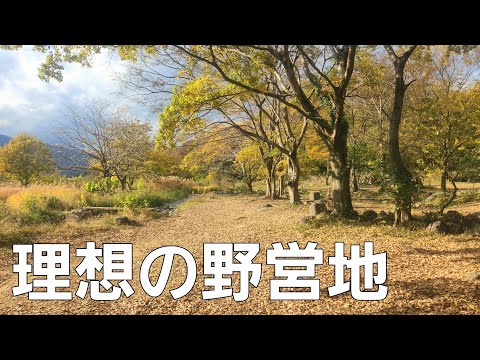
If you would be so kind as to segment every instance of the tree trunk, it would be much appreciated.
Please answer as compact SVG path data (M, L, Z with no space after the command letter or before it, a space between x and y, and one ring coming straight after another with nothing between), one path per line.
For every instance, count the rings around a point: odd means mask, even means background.
M279 196L282 197L285 195L285 176L283 175L282 174L279 178Z
M128 179L127 183L129 190L133 190L133 186L134 184L135 178L132 178Z
M451 204L456 197L458 189L456 185L455 179L448 176L448 171L447 173L447 177L450 181L454 188L452 193L450 197L444 202L440 208L438 213L441 214L443 214L444 210Z
M355 167L352 167L353 184L353 192L358 192L359 190L359 188L358 179L357 179Z
M446 170L445 171L445 167L444 169L441 176L441 189L443 192L447 192L447 178L448 174Z
M273 160L270 158L266 158L268 159L264 159L264 165L267 171L266 184L266 196L265 196L267 199L274 200L276 196L276 186L275 181L276 183L275 174L275 168L273 164Z
M412 217L411 211L412 203L412 198L415 191L415 183L410 172L409 172L404 163L401 155L399 143L399 133L403 109L405 92L408 86L405 84L404 73L405 64L406 64L415 47L408 51L401 56L397 56L392 49L387 48L394 64L395 72L395 86L393 108L390 116L389 137L389 154L391 162L393 175L393 180L396 186L396 190L394 194L396 210L395 208L395 215L394 226L398 226L399 224L408 222Z
M327 186L329 185L330 169L328 165L327 165L326 169L326 173L325 184Z
M127 187L127 180L126 176L117 176L118 179L121 185L122 191L125 191Z
M251 180L246 180L245 182L248 188L249 193L253 193L254 192L253 189L253 181Z
M296 153L292 153L288 158L288 177L287 186L289 194L289 202L292 204L300 204L299 181L300 173L300 169Z
M342 217L351 218L355 215L352 203L350 189L350 169L347 160L347 142L348 128L345 126L338 130L340 130L334 140L333 147L331 150L330 164L332 176L332 202L334 210L334 213Z

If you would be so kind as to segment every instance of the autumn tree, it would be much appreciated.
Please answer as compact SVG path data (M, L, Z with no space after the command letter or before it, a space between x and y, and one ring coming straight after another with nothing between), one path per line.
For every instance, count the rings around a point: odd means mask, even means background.
M332 170L332 198L335 212L344 217L354 216L350 192L350 172L347 159L347 145L348 125L344 119L345 102L347 97L347 90L353 72L357 45L305 46L297 45L267 46L134 46L111 46L124 60L137 61L141 53L155 59L164 71L158 71L146 63L147 72L140 73L141 83L137 84L129 79L125 83L134 85L134 89L141 94L163 94L171 92L172 87L177 86L179 81L193 78L200 72L214 73L224 81L248 92L276 100L289 108L298 112L302 118L312 122L320 138L326 145L330 153L330 166ZM61 79L61 62L79 62L88 67L92 58L103 47L93 46L42 46L37 49L49 53L46 63L41 66L39 75L46 80L50 78ZM289 165L291 176L297 171L293 161ZM272 79L276 79L276 85L268 87ZM295 185L295 181L289 180L291 190Z
M471 59L466 55L460 56L450 51L447 46L433 46L428 51L428 61L424 66L424 76L417 85L417 96L412 98L412 116L419 117L413 121L412 127L415 132L422 135L423 141L420 147L421 155L432 168L441 170L441 191L447 191L447 180L452 181L453 177L449 175L450 171L459 168L455 164L455 156L457 152L469 148L473 150L480 134L480 124L478 120L480 115L480 82L473 77L475 73L479 68L478 62Z
M123 190L129 189L132 190L135 180L144 175L147 171L146 161L149 153L153 150L153 141L151 141L151 125L147 122L143 122L134 118L126 118L125 116L114 120L110 125L110 132L113 140L111 145L112 147L109 152L111 158L110 160L113 173L120 182Z
M114 141L111 124L115 122L121 115L121 111L102 101L98 100L88 101L80 108L71 107L66 107L62 118L53 132L56 140L55 147L63 151L68 154L66 167L70 170L76 170L89 171L100 175L105 178L113 176L111 153Z
M135 180L145 172L145 163L150 153L153 149L153 142L150 138L151 125L129 115L127 109L117 108L99 100L87 102L83 108L78 109L70 107L66 109L64 118L54 132L57 141L55 146L71 156L68 157L69 164L68 168L75 170L87 170L106 178L116 176L122 185L122 189L131 188Z
M184 157L188 154L189 150L187 146L182 146L174 149L162 147L156 148L148 152L145 163L146 171L146 176L149 177L157 178L165 176L177 176L184 177L188 175L180 167L181 163Z
M189 171L191 175L199 179L206 179L212 181L221 181L222 179L238 180L243 182L251 193L253 190L253 182L260 178L264 174L262 170L262 161L258 146L255 142L249 141L242 136L238 136L231 128L223 126L209 131L200 133L198 137L190 142L191 150L184 158L181 164L181 168Z
M273 99L292 110L298 112L299 116L311 121L320 138L326 145L330 153L330 165L332 169L332 200L335 212L344 217L350 217L354 215L350 192L350 174L347 158L347 144L348 126L344 117L345 103L348 87L354 67L356 46L284 46L179 46L174 49L191 60L193 64L200 63L214 71L225 81L249 92ZM251 70L260 67L260 75L253 78ZM277 84L271 89L267 85L273 77ZM295 172L295 167L291 163L289 167Z
M236 175L247 187L250 193L253 193L253 183L259 179L262 173L262 161L260 153L259 148L255 143L251 143L241 148L235 156L233 167L232 165L233 171Z
M52 171L54 166L49 147L36 137L25 134L22 134L12 139L6 146L0 148L0 171L10 178L18 181L24 186L30 185L32 181L44 174Z

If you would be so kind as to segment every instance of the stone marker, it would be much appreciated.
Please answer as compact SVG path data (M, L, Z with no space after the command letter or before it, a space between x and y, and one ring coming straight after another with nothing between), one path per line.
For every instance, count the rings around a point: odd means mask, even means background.
M314 201L321 200L321 193L318 191L310 191L309 194L309 201Z
M319 203L314 203L309 206L309 216L315 216L322 212L325 212L327 209L325 203L321 202Z

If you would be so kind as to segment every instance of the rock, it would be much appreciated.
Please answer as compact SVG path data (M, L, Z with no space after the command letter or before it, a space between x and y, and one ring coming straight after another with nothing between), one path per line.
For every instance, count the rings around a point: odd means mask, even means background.
M320 213L322 212L326 212L327 210L326 204L323 202L317 202L319 203L314 203L309 206L309 216L313 216L314 217Z
M130 221L128 217L117 217L116 219L115 217L115 222L120 225L125 225L130 223Z
M93 215L92 211L83 209L75 209L69 212L67 216L67 220L73 221L75 222L79 222L92 216Z
M340 218L340 216L337 210L334 209L329 215L329 218L333 220L336 220Z
M480 236L480 212L476 212L478 213L473 213L465 216L464 219L463 224L465 233L469 235L475 235Z
M305 216L300 219L301 224L302 223L307 224L311 221L315 219L315 217L313 216Z
M78 222L82 221L82 220L79 216L72 214L68 214L70 215L67 215L66 219L67 221Z
M463 221L464 223L464 217L459 212L455 211L448 211L447 213L443 215L441 221L445 222L448 228L448 233L451 234L460 234L464 232Z
M449 211L444 214L440 218L433 221L428 225L427 230L434 232L448 234L460 234L464 232L464 218L459 212L455 211ZM435 219L435 217L432 218Z
M469 272L464 278L465 280L470 281L480 280L480 273L476 272Z
M443 218L447 221L450 222L462 223L463 221L463 215L456 211L452 211L452 210L444 214Z
M361 220L364 221L372 221L376 219L377 219L377 214L374 210L368 209L367 211L366 209L360 217Z
M317 191L310 191L309 194L309 201L312 201L321 200L321 193Z
M442 220L438 220L433 222L428 225L427 230L438 233L449 233L450 230L447 224Z
M377 219L380 221L392 221L394 220L394 216L393 212L386 212L383 210L381 210L378 214Z
M270 204L265 204L267 205L263 205L262 208L269 208L274 207Z

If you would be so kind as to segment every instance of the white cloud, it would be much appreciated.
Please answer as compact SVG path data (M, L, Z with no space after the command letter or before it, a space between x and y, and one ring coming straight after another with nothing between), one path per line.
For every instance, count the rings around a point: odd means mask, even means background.
M65 104L81 104L85 99L100 98L119 105L129 105L131 111L141 117L146 118L146 110L126 100L115 95L116 85L114 73L123 72L123 66L117 55L113 56L106 51L96 56L92 68L84 68L78 64L64 64L63 81L59 83L53 80L48 83L41 81L37 76L38 68L44 59L46 54L34 52L31 46L27 46L16 52L0 51L0 134L13 136L21 132L30 132L37 135L46 136L51 129L54 119L60 117L60 111Z

